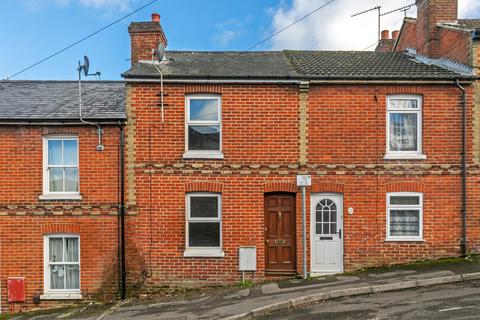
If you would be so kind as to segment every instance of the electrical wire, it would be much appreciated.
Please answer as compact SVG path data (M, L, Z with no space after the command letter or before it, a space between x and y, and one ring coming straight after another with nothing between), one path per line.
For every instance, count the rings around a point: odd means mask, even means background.
M158 1L159 0L153 0L127 14L90 34L71 44L67 46L36 62L27 67L26 67L15 73L11 76L6 78L5 80L9 80L27 71L44 62L73 47L86 40L107 29L123 20L144 9L149 6Z
M336 0L329 0L329 1L298 19L286 26L275 32L269 36L247 49L246 51L250 51L257 47L276 36L282 32L288 29L303 20L314 14L328 5L335 1Z
M260 41L245 50L246 52L250 51L266 42L286 30L290 28L296 24L309 17L325 7L337 0L330 0L325 3L296 20L277 31ZM207 70L207 74L209 72L215 71L219 69L229 63L235 60L235 59L230 58L225 62L214 69L210 70Z
M379 44L378 43L378 41L376 41L376 42L372 44L367 47L366 46L363 50L362 48L362 51L365 51L369 49L375 45Z

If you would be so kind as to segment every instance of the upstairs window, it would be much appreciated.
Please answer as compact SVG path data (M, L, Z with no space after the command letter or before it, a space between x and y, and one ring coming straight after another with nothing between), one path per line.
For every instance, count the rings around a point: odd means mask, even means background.
M78 137L44 137L44 195L66 197L79 194L79 179L78 156Z
M420 96L397 95L388 97L387 102L387 158L425 158L422 154L422 101Z
M221 145L221 100L219 96L199 95L192 95L186 97L186 151L183 158L222 158Z
M410 241L418 241L423 239L423 195L420 193L408 193L401 192L397 193L391 193L387 194L387 240Z

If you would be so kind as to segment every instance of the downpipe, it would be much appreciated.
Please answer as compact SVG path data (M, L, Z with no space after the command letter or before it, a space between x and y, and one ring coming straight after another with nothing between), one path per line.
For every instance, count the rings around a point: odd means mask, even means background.
M120 137L119 136L120 144L119 166L120 194L119 213L120 231L120 239L119 247L120 245L119 260L120 267L119 270L119 285L120 297L123 301L126 297L126 281L125 258L125 193L125 180L124 171L125 167L124 146L124 129L121 123L119 121Z
M465 257L467 254L467 215L466 217L467 203L466 180L467 174L466 151L466 129L467 121L466 96L466 92L465 88L461 85L459 79L456 79L455 83L457 87L461 90L462 94L462 142L461 165L462 180L461 187L461 193L462 203L461 207L462 225L462 236L460 245L462 257Z

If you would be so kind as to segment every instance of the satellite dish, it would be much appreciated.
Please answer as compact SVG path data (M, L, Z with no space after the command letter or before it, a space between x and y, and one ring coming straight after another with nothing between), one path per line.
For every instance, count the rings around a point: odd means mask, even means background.
M84 63L83 67L84 75L87 76L88 76L89 68L89 60L87 56L84 56Z
M160 62L163 60L163 59L165 55L165 48L164 44L160 42L156 51L156 57L159 63Z

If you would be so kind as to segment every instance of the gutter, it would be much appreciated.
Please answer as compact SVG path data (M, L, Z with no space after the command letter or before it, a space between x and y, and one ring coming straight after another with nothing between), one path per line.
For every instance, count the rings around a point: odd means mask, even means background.
M214 83L249 84L261 84L265 83L270 84L298 84L302 81L298 80L294 80L278 79L279 80L271 79L210 79L193 79L189 78L179 79L172 79L164 78L163 81L165 83ZM154 78L136 78L132 79L125 79L126 83L161 83L160 79Z
M289 80L283 79L273 80L275 79L252 79L248 80L236 79L191 79L186 78L182 79L169 79L167 78L162 81L165 83L190 83L201 84L205 83L220 84L299 84L306 79L310 81L311 84L449 84L450 86L452 80L451 78L440 80L426 80L419 79L417 80L413 79L407 80L403 79L380 80L370 79L321 79L323 80L307 77ZM160 79L152 78L136 78L132 79L125 79L126 83L160 83ZM469 84L474 80L474 76L467 79L462 79L461 83Z
M41 126L78 126L85 126L87 125L79 121L57 121L51 120L53 121L49 121L37 120L39 121L31 120L18 120L13 119L9 120L0 120L0 125L18 126L22 125ZM99 122L99 124L104 125L118 125L118 120L111 120L104 122ZM125 122L126 120L125 118L120 121Z
M120 182L119 191L120 195L119 210L119 234L120 232L119 239L119 275L118 273L119 285L120 297L123 301L126 296L126 281L125 258L125 192L125 181L124 172L125 168L124 145L124 129L121 122L118 122L120 132L119 159L119 178Z
M467 175L466 152L466 128L467 122L466 91L464 87L462 87L458 79L457 79L455 83L457 87L461 90L462 94L462 141L461 164L462 181L461 184L461 203L462 233L461 242L460 244L462 256L465 257L467 254L467 232L466 213L467 207L466 200L466 179Z

